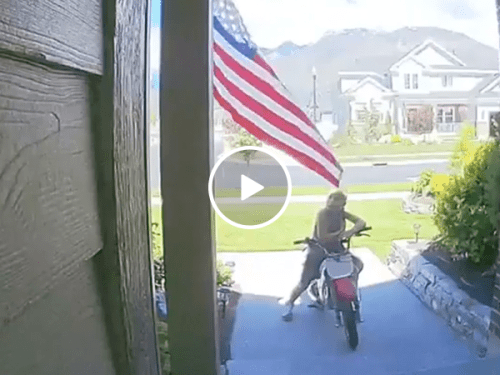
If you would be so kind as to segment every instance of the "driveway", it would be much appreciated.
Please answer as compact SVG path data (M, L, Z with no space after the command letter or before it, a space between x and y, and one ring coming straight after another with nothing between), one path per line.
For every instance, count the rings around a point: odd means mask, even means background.
M299 278L303 254L299 251L258 253L219 253L218 258L236 263L234 276L237 286L242 294L237 308L231 343L231 360L226 364L230 375L264 375L399 374L500 374L498 339L490 339L491 347L486 358L480 361L469 343L456 336L443 320L428 309L400 282L387 269L368 249L354 249L353 252L363 260L366 266L359 279L362 296L362 311L365 322L359 325L360 344L355 352L349 349L342 329L335 328L333 313L308 308L306 294L296 308L294 320L286 324L280 317L284 310L277 300L289 292Z

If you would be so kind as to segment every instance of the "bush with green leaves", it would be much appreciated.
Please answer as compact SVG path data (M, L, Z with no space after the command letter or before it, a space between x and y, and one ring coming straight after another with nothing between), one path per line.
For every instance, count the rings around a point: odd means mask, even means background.
M474 142L475 134L475 130L473 126L466 122L465 122L460 132L460 136L458 141L452 153L450 167L454 173L463 173L465 165L473 160L476 150L478 146Z
M256 147L261 147L262 143L260 140L250 133L244 128L239 125L231 118L228 118L223 121L223 128L225 133L228 137L229 142L229 146L234 149L235 148L245 147L249 146ZM245 161L246 161L248 165L255 155L256 151L252 150L246 150L242 151L242 155Z
M434 174L433 170L428 169L421 172L419 179L412 187L411 190L414 193L418 195L429 195L431 192L431 181L434 175Z
M485 190L488 214L491 224L500 229L500 145L497 140L498 147L494 148L490 155L486 172L486 181L487 181Z
M216 265L217 265L216 269L217 273L217 286L229 286L233 283L232 276L232 271L230 267L226 265L220 260L218 260Z
M431 195L435 197L436 196L446 190L446 188L449 182L450 182L451 176L450 176L446 174L434 174L431 179L430 184L430 191Z
M437 196L433 219L440 233L436 242L454 254L467 256L471 262L481 265L493 265L498 253L498 228L497 224L499 207L498 206L498 189L500 181L498 142L489 142L478 147L470 161L464 163L462 173L451 176L445 190ZM496 197L491 199L496 193Z
M337 132L335 132L331 137L329 141L329 144L334 150L340 148L354 144L353 143L351 139L350 139L348 134L344 134Z
M401 143L402 141L402 140L401 136L397 134L398 135L392 135L391 138L391 143Z
M170 356L168 338L168 323L158 320L156 322L158 342L159 344L159 351L160 357L161 371L162 375L170 375L171 373Z

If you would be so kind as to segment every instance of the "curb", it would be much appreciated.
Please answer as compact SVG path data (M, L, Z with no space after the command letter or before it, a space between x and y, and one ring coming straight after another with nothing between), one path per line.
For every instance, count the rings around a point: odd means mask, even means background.
M386 263L389 268L427 307L446 320L449 325L460 335L473 341L479 357L483 358L487 352L489 337L491 308L478 302L458 287L454 281L437 267L430 263L420 254L428 248L429 241L423 241L416 243L411 240L398 240L392 242L392 249Z

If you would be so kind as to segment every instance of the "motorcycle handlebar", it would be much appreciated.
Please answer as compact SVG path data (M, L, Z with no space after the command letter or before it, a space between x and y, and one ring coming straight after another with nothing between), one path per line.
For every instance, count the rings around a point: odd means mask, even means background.
M295 245L312 242L317 242L316 240L308 238L307 238L305 239L304 239L293 241L294 246ZM363 233L372 229L372 227L365 227L355 234L354 236L369 236L369 235L365 233ZM346 242L348 241L348 239L344 239L341 241Z

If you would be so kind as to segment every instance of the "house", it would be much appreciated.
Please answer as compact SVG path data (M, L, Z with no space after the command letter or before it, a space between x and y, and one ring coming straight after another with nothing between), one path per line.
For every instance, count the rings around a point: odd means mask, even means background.
M373 72L339 72L339 87L341 95L349 101L349 122L356 126L364 122L367 113L378 115L380 121L393 124L395 133L406 135L427 133L431 132L442 135L453 135L457 133L464 122L468 122L476 127L478 137L485 138L490 136L490 118L500 110L500 89L499 72L495 70L485 70L467 66L461 59L432 40L427 40L410 51L391 65L383 75Z

